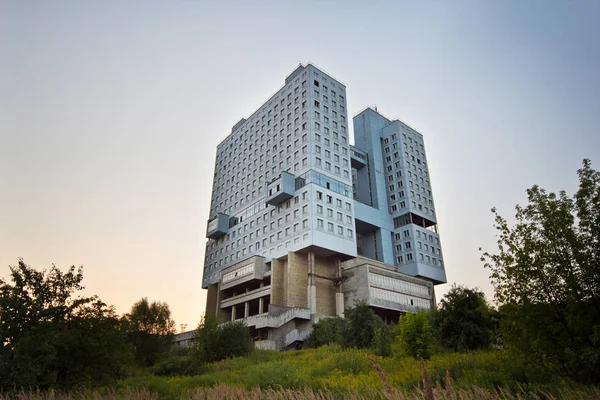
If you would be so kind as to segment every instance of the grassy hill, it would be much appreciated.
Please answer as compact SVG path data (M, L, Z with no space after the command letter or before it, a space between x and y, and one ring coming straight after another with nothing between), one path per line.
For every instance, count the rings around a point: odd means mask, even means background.
M279 398L345 398L412 398L416 399L427 398L429 385L435 399L458 398L468 399L517 398L574 398L600 398L600 391L596 388L578 386L564 382L545 383L542 376L538 382L526 377L518 362L500 351L480 351L466 354L450 353L433 356L425 365L426 371L424 375L421 363L411 358L403 357L382 358L365 351L329 346L315 349L281 352L255 350L250 356L230 359L206 365L198 375L182 377L165 377L148 374L129 378L119 384L122 390L155 392L162 398L237 398Z

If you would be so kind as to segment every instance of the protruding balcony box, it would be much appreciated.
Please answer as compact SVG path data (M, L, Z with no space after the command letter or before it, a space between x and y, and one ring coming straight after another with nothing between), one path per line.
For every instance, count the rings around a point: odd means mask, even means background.
M295 192L295 179L294 175L288 172L283 171L280 176L275 179L267 184L267 194L266 203L270 205L276 206L293 197Z
M223 236L227 234L230 224L230 220L228 215L222 213L218 213L213 219L208 221L207 232L206 237L212 239L216 239Z

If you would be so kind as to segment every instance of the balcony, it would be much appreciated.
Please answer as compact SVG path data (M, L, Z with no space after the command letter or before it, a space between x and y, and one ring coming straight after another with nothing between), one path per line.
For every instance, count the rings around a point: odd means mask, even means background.
M220 308L225 308L230 307L234 305L242 304L248 301L253 300L270 295L271 286L269 285L251 291L234 296L228 298L221 301Z
M276 206L288 200L294 196L295 190L295 178L293 174L283 171L279 177L268 183L266 189L267 193L266 204Z
M230 224L230 219L228 215L222 213L218 213L216 217L208 221L207 232L206 237L212 239L216 239L226 235L228 231Z
M351 164L352 168L360 169L366 166L368 161L368 157L367 153L361 150L360 150L353 146L352 145L350 149L351 151Z

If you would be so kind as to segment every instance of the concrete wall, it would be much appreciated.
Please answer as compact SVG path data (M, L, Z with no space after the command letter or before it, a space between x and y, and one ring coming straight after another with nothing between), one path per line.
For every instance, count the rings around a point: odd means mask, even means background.
M285 306L292 307L308 307L307 293L308 277L308 261L306 255L302 255L294 252L289 252L287 261L284 262L285 268L285 296L286 302Z
M284 262L277 259L272 259L271 264L271 296L270 303L274 305L281 306L285 306L284 291L285 290L284 285Z
M335 302L335 298L336 288L332 280L324 279L319 277L315 277L317 314L322 315L335 315L336 311ZM330 258L321 258L315 257L315 274L321 276L333 279L336 277L336 264L334 260Z

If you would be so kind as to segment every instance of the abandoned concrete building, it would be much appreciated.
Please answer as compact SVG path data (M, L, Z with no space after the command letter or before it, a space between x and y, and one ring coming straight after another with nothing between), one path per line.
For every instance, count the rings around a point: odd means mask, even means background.
M203 287L208 290L206 312L224 322L242 319L250 329L259 348L281 349L300 344L310 333L313 324L321 318L340 316L358 300L365 301L386 321L396 321L401 314L435 307L434 285L447 282L423 138L421 134L399 120L391 120L368 107L353 118L354 146L350 144L345 85L312 65L301 65L285 79L285 85L246 119L240 120L217 148L211 204L208 223Z

